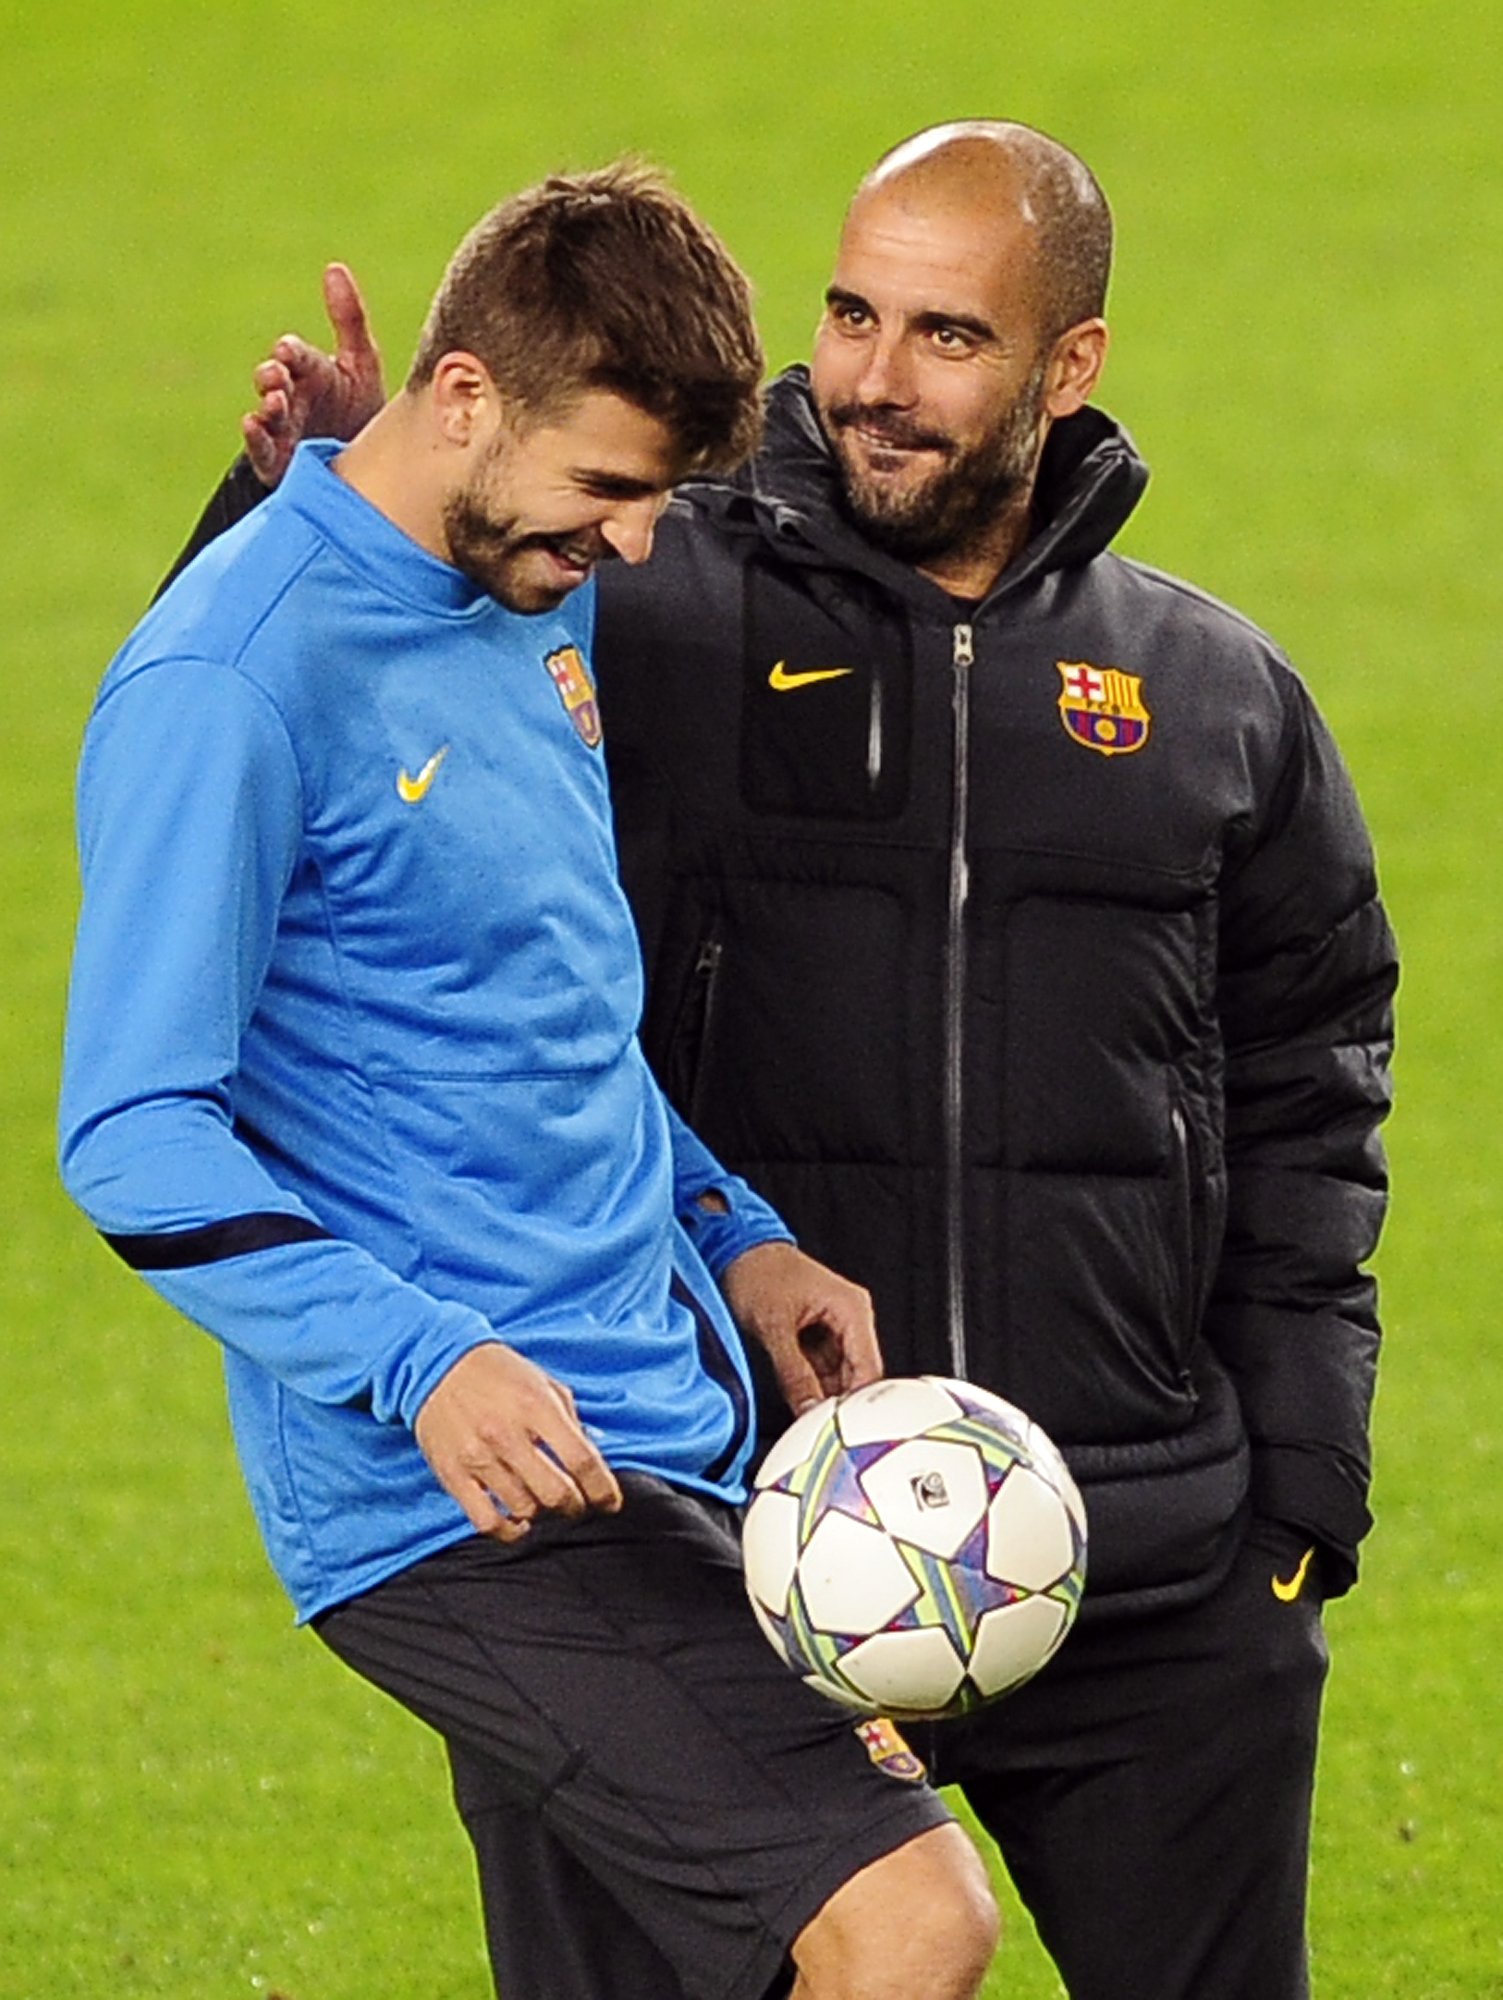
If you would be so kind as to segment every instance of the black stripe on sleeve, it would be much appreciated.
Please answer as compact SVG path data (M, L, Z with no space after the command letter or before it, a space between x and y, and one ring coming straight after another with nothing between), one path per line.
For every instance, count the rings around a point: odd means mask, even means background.
M216 1262L291 1243L329 1239L330 1232L309 1219L288 1213L269 1212L244 1214L213 1224L174 1232L126 1235L104 1233L104 1239L131 1268L141 1271L179 1269Z
M704 1371L727 1395L732 1405L733 1425L730 1439L722 1451L704 1471L704 1478L711 1480L722 1479L744 1444L752 1425L751 1403L740 1374L708 1312L677 1272L670 1279L670 1296L689 1310L696 1326L699 1356Z

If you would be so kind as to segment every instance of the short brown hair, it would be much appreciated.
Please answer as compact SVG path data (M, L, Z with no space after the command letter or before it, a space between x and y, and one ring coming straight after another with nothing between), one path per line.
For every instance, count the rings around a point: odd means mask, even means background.
M431 307L408 378L409 391L426 385L444 354L462 349L483 362L501 391L531 416L554 412L590 389L611 390L663 423L678 442L688 471L719 471L737 465L759 440L762 361L748 281L720 241L658 172L637 162L622 161L598 170L551 177L496 207L474 227L453 256Z

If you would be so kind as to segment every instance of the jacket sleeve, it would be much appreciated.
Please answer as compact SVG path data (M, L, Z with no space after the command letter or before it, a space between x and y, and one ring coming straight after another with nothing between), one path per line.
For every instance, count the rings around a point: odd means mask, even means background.
M745 1181L725 1169L664 1099L669 1124L674 1168L674 1202L676 1215L716 1280L743 1252L763 1242L793 1240L792 1233L777 1214Z
M235 1131L230 1090L240 1044L266 976L283 897L298 857L303 812L299 768L279 712L263 693L231 670L199 661L156 662L111 685L87 729L78 793L83 897L70 991L60 1123L61 1167L67 1188L118 1252L172 1304L308 1399L367 1406L379 1420L412 1422L430 1391L465 1350L497 1336L482 1315L406 1282L356 1245L335 1239L271 1174Z
M207 502L185 545L158 586L153 599L159 597L193 559L216 538L247 515L269 496L270 489L263 485L243 452L233 463Z
M1386 1169L1378 1128L1389 1107L1395 948L1379 897L1370 845L1353 789L1332 739L1298 680L1293 677L1278 775L1242 852L1229 856L1223 886L1219 992L1226 1061L1227 1226L1206 1320L1207 1338L1234 1375L1251 1439L1255 1512L1296 1528L1321 1545L1326 1594L1344 1591L1356 1577L1356 1547L1369 1526L1370 1418L1379 1337L1375 1284L1363 1267L1376 1246L1386 1204Z

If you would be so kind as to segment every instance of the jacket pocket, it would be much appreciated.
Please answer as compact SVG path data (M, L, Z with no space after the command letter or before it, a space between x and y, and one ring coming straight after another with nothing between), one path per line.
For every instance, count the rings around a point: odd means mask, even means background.
M701 937L685 978L672 1023L665 1066L665 1088L672 1102L690 1125L696 1127L702 1113L709 1056L715 1031L724 947L723 940L712 933Z
M1172 1321L1181 1373L1188 1378L1191 1353L1199 1338L1213 1278L1213 1238L1218 1238L1223 1176L1211 1160L1182 1087L1174 1087L1169 1110L1171 1195L1171 1224L1176 1236L1178 1285Z

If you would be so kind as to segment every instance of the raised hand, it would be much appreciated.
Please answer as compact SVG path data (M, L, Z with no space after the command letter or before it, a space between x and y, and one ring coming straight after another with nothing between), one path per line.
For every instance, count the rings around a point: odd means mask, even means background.
M414 1433L437 1478L480 1532L507 1543L522 1538L539 1512L556 1512L575 1519L592 1510L617 1512L623 1496L612 1472L579 1423L571 1391L517 1351L497 1342L473 1347L444 1375L418 1412Z
M369 329L364 302L353 274L343 263L328 264L323 279L324 300L334 339L333 353L322 351L293 333L282 336L252 374L260 403L240 421L246 453L260 481L274 488L283 477L297 444L306 436L351 439L382 406L384 393L380 355Z
M879 1379L884 1372L869 1294L786 1242L769 1242L746 1251L726 1268L721 1278L722 1291L740 1328L767 1350L787 1402L795 1414L825 1398Z

